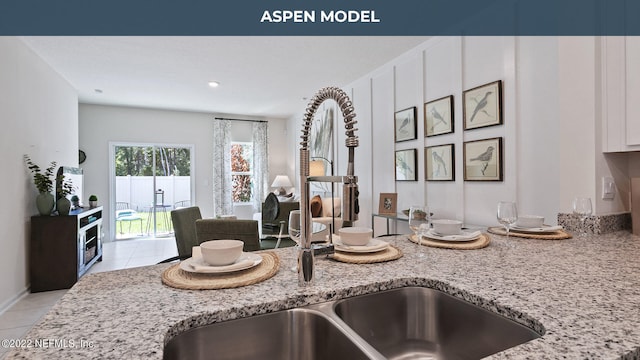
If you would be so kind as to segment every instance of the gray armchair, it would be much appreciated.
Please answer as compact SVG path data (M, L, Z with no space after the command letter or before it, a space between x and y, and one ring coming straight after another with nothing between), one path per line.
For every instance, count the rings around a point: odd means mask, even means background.
M243 251L247 252L261 250L258 227L258 222L254 220L239 220L217 219L201 219L195 221L196 233L198 244L207 241L214 240L229 239L240 240L244 242Z

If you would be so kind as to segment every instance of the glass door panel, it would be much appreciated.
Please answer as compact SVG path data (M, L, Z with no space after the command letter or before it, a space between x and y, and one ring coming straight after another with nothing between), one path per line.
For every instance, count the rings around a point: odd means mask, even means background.
M114 146L115 192L115 203L113 215L115 220L115 239L123 239L137 237L149 237L168 236L172 234L173 230L170 218L170 212L173 208L191 206L191 162L192 148L188 146L134 145L127 144Z

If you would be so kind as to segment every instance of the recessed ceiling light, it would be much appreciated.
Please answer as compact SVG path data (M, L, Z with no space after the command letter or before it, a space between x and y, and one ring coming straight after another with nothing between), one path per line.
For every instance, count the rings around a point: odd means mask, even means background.
M211 81L207 84L211 87L214 88L219 86L220 84L219 82L215 81Z

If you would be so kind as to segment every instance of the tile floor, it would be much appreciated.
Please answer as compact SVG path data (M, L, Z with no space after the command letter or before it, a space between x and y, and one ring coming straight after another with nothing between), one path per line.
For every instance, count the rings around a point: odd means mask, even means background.
M103 244L103 261L95 264L87 273L93 273L155 264L165 259L178 255L174 237L165 238L122 240ZM23 298L0 316L0 339L17 339L22 337L42 316L46 314L53 305L65 294L67 290L48 291L50 292L31 293ZM0 347L0 359L4 358L9 349Z

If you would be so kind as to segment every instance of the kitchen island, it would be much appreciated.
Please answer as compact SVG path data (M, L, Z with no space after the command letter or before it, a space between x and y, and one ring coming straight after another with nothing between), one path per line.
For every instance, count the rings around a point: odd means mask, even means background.
M435 288L517 321L544 335L539 338L491 356L490 359L640 359L640 238L626 231L564 240L542 240L520 239L491 235L492 244L481 250L451 250L422 247L426 257L418 259L414 256L419 247L404 236L384 238L404 250L405 256L399 260L376 264L347 264L323 258L316 261L321 276L313 287L303 288L297 286L297 274L289 270L293 262L293 248L275 250L281 259L280 270L274 277L255 285L223 290L178 290L161 284L161 273L171 264L165 264L87 275L74 286L24 338L23 347L9 353L6 359L162 359L163 345L175 335L193 327L399 287L420 286Z

